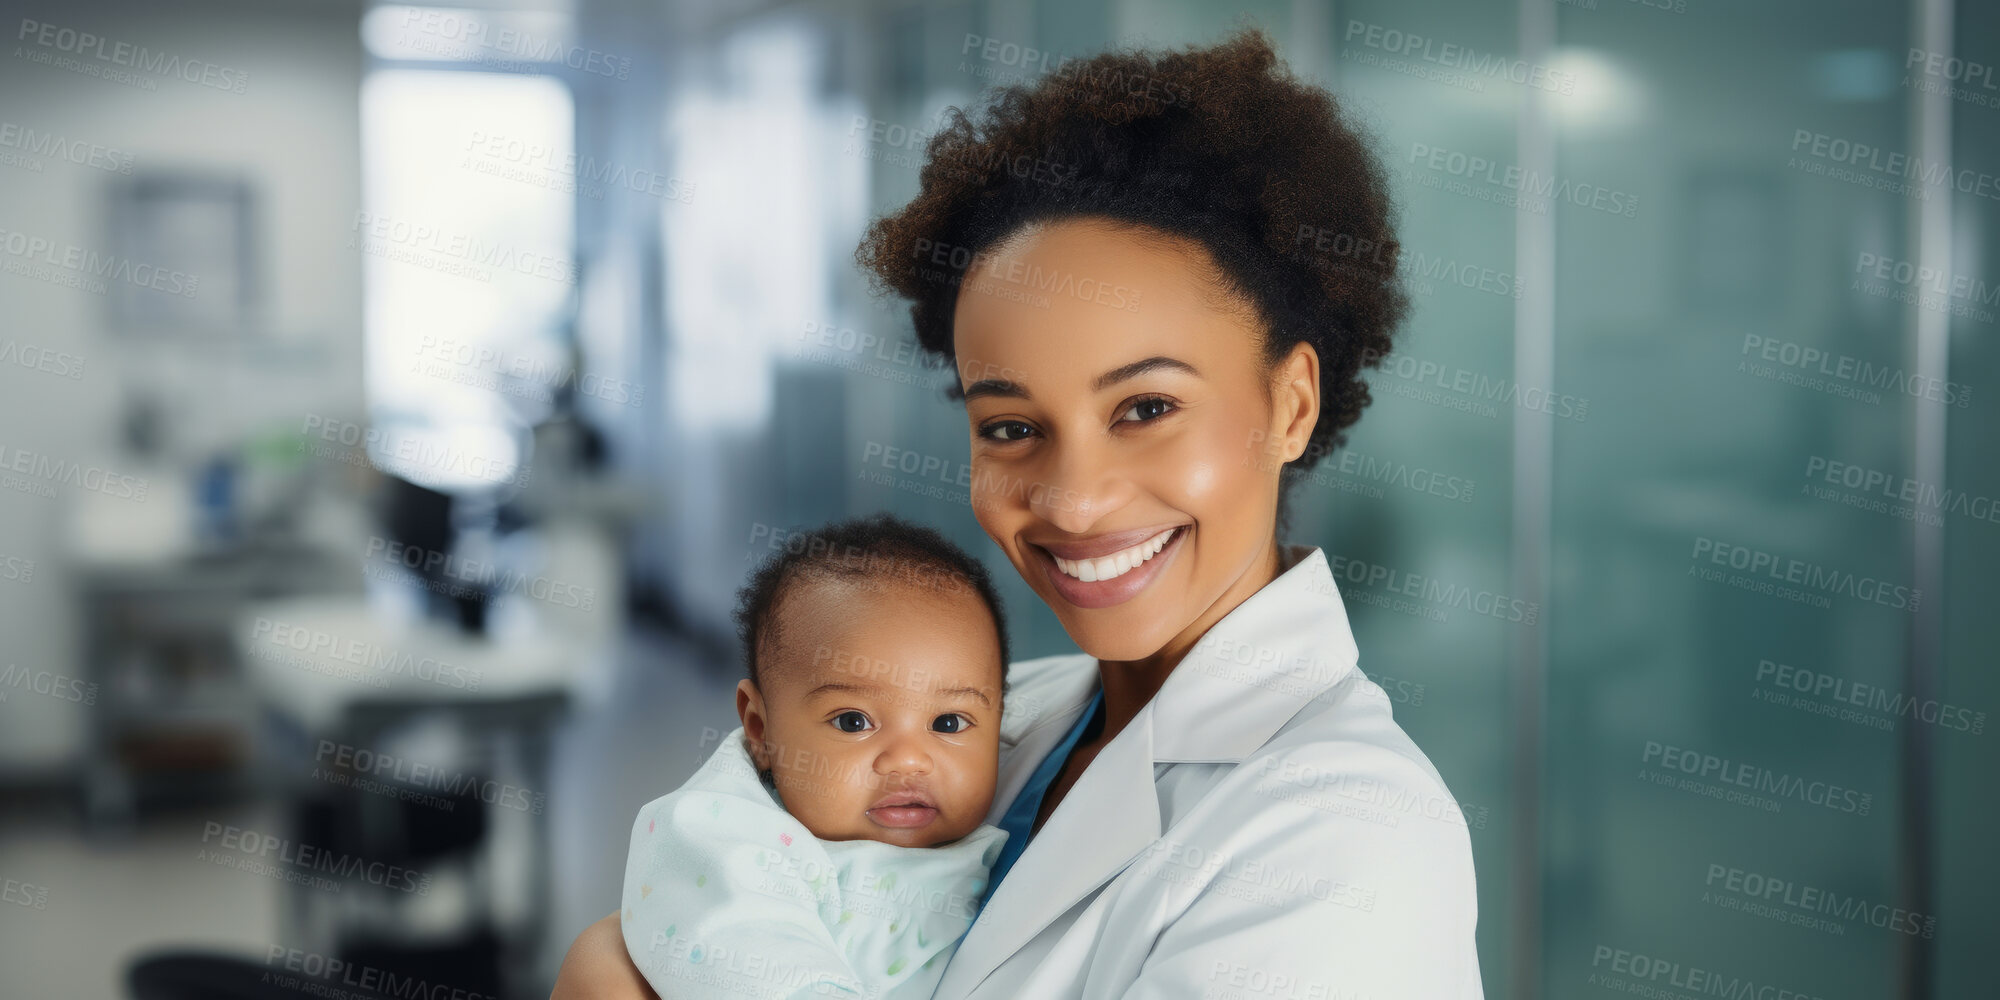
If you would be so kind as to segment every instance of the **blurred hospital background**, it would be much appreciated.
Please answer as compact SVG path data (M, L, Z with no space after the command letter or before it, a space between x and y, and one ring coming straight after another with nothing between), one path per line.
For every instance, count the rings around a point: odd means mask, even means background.
M2000 5L1970 0L1521 0L835 0L519 0L418 7L335 0L4 0L0 124L0 994L10 998L208 998L248 974L259 996L313 995L401 977L481 996L543 997L574 933L614 908L632 815L685 777L734 723L731 595L754 562L827 518L886 508L934 525L987 559L1005 588L1022 656L1071 650L1059 627L978 531L961 489L964 419L911 349L904 307L871 299L850 255L865 222L909 198L939 113L1109 46L1209 43L1246 24L1270 31L1294 72L1331 88L1368 126L1395 179L1415 310L1349 448L1300 486L1292 538L1333 554L1366 669L1461 800L1479 868L1481 962L1490 997L1728 996L1922 999L1991 996L2000 871L1995 855L2000 615ZM1302 232L1302 254L1371 253Z

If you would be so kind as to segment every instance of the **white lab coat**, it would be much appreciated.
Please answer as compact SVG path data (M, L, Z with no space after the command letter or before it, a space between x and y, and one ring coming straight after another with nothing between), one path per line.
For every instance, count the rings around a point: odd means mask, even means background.
M1482 989L1474 941L1476 897L1469 836L1462 814L1435 769L1391 717L1388 699L1360 670L1344 607L1322 551L1294 546L1285 551L1288 569L1211 628L1131 723L1100 751L992 894L944 972L935 1000L1180 1000L1479 999ZM1098 684L1095 660L1079 653L1014 663L1002 721L999 783L989 822L997 823L1037 766L1075 723Z

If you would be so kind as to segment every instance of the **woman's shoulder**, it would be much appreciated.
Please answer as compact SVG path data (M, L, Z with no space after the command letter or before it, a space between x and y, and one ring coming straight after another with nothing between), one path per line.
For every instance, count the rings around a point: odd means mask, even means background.
M1337 981L1368 995L1479 996L1475 937L1478 897L1469 829L1438 772L1392 717L1370 681L1344 678L1327 697L1314 699L1278 733L1237 761L1179 764L1164 780L1187 783L1162 800L1175 815L1137 870L1163 928L1153 942L1155 976L1182 976L1226 939L1230 958L1253 967L1285 968L1302 982Z
M1468 839L1467 817L1433 763L1393 718L1390 698L1357 668L1349 677L1311 702L1258 750L1233 769L1227 783L1243 804L1270 803L1285 811L1306 810L1331 822L1354 821L1379 830L1427 829L1442 835L1434 841L1438 846L1465 847Z

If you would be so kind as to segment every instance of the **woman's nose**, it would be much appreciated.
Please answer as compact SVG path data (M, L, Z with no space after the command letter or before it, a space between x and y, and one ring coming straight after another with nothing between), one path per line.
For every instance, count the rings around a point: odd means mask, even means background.
M1060 450L1045 467L1048 474L1042 479L1026 485L1027 502L1032 513L1063 531L1074 534L1085 534L1106 515L1122 507L1130 498L1132 491L1131 480L1115 467L1113 457L1104 449L1070 445Z

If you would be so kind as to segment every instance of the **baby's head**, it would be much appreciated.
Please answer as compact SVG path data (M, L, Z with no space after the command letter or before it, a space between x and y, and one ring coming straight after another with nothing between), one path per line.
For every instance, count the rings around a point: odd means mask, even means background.
M738 684L737 703L749 751L760 770L768 771L787 810L821 840L870 839L901 846L926 847L952 842L981 826L994 796L1007 646L1002 606L982 565L935 532L885 514L837 523L800 537L759 569L739 594L735 616L751 676Z

